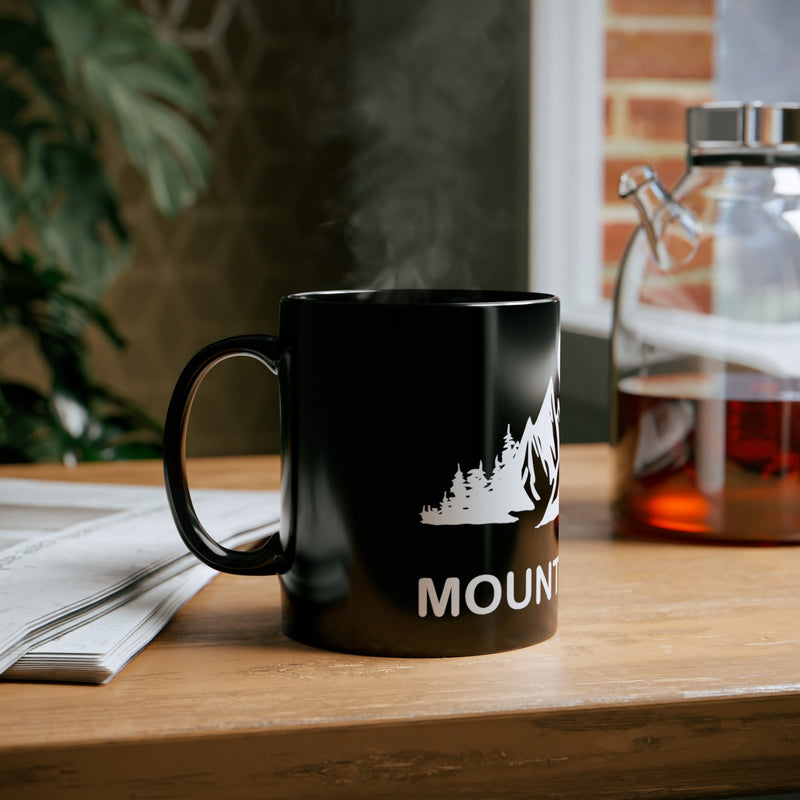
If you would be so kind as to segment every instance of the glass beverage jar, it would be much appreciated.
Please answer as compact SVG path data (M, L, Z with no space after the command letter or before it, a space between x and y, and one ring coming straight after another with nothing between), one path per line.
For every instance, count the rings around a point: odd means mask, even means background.
M619 194L636 205L641 223L628 244L617 282L612 339L612 439L616 460L615 509L621 529L639 534L732 542L800 542L800 133L800 105L716 103L687 110L688 169L670 194L650 167L636 167L622 175Z

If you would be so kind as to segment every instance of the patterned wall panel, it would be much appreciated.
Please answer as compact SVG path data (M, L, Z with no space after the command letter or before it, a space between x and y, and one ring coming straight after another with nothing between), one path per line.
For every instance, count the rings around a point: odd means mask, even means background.
M109 155L112 171L122 191L125 215L137 249L131 268L114 284L103 301L129 343L122 353L94 339L95 362L103 380L136 400L162 420L171 388L185 361L204 343L220 337L247 332L277 333L279 296L295 291L339 286L346 269L346 253L327 204L340 193L335 181L343 144L333 136L321 141L309 124L308 109L304 108L302 79L323 50L335 51L345 33L347 19L335 3L298 3L287 0L142 0L141 5L166 34L187 48L207 80L209 101L215 120L207 135L211 146L213 170L209 192L198 205L176 219L164 219L155 212L140 179L116 152ZM192 418L189 447L192 455L278 451L277 381L250 358L220 364L201 389Z

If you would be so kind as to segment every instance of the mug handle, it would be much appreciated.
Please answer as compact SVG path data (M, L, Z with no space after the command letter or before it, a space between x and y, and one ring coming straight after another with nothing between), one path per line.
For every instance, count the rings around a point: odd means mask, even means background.
M163 462L165 483L169 503L176 526L185 544L202 562L222 572L252 575L274 574L282 570L283 552L278 533L273 533L257 549L246 551L229 549L215 541L203 527L195 511L191 498L186 475L186 434L191 407L198 388L205 375L218 363L228 358L242 356L252 357L264 364L273 374L277 374L282 350L276 337L262 335L233 336L217 341L203 348L187 363L174 388L165 420Z

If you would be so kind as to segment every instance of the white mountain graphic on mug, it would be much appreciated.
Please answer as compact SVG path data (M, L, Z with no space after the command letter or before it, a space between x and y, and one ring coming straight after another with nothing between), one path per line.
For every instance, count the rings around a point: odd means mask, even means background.
M496 456L493 468L488 477L482 461L465 475L459 463L449 490L445 491L441 504L435 507L427 505L422 509L420 516L422 524L439 525L485 524L518 522L513 513L542 511L536 528L555 519L559 513L559 459L558 406L551 378L540 410L535 422L528 418L521 439L517 442L511 434L509 424L500 454Z

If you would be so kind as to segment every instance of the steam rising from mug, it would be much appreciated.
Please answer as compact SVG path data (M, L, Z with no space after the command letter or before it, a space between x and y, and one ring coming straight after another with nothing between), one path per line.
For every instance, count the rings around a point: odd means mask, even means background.
M341 96L326 104L324 114L317 108L312 124L319 136L344 134L353 142L345 173L346 188L333 204L332 216L341 220L354 263L349 283L377 288L430 288L446 285L523 288L526 280L527 238L528 42L528 4L523 0L407 0L395 3L354 0L347 5L351 19L337 59L337 47L315 59L318 72L304 79L310 102L331 97L332 81L347 82ZM318 80L315 99L310 81Z

